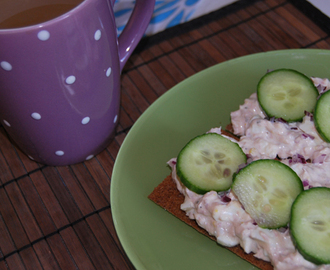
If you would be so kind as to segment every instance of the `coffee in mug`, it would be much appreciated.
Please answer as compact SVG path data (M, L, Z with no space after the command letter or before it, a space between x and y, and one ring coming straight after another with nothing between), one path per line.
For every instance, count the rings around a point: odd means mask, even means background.
M75 7L83 1L80 0L70 0L66 1L50 0L44 1L34 0L24 1L20 3L19 1L7 0L2 0L0 3L0 29L7 29L14 28L25 27L37 24L48 21L57 17L67 12Z

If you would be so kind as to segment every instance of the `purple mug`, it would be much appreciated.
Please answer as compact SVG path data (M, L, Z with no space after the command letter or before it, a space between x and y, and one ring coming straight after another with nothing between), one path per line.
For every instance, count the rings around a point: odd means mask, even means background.
M155 0L137 0L131 16L122 34L118 38L113 9L115 0L84 0L74 8L55 18L38 24L16 28L0 29L0 121L9 135L21 150L32 159L43 164L54 165L69 165L90 159L104 149L112 139L119 115L120 99L120 78L121 72L127 60L142 37L148 25L153 12Z

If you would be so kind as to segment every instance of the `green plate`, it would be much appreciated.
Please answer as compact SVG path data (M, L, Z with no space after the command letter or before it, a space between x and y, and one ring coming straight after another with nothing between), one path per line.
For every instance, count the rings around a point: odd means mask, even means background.
M230 121L230 112L238 109L239 105L256 90L256 86L260 78L268 69L287 68L297 69L309 76L330 77L330 50L300 49L266 52L250 55L234 59L211 67L183 81L164 94L150 106L136 122L130 131L121 147L116 160L111 181L111 206L115 227L120 240L128 256L136 268L152 270L159 269L239 269L243 270L256 268L208 238L197 232L146 198L153 190L170 172L166 163L170 158L175 157L187 141L195 136L203 133L213 127L226 126Z

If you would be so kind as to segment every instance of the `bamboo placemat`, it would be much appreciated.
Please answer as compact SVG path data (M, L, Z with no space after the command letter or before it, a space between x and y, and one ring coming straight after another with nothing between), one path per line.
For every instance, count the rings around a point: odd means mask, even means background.
M59 167L46 166L33 162L11 143L3 127L0 125L0 269L120 269L135 269L122 249L113 225L109 195L112 171L118 151L126 135L136 120L155 100L172 87L186 78L208 67L233 58L253 53L290 48L330 48L329 29L329 18L323 15L305 1L268 0L260 1L242 0L218 11L144 39L129 60L122 74L122 90L120 119L115 138L104 151L89 161L71 166Z

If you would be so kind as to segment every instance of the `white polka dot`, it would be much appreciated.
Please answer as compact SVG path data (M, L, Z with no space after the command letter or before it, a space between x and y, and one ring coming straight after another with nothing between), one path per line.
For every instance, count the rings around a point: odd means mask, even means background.
M13 70L12 69L12 65L9 63L5 61L2 61L0 64L3 69L7 71Z
M48 40L50 36L50 34L47 30L43 30L39 32L38 31L37 37L38 35L39 40L44 41Z
M65 81L67 84L72 84L76 81L76 77L72 75L68 77L67 77Z
M94 156L95 155L90 155L86 157L86 160L89 160L93 158Z
M31 117L36 120L40 120L41 119L41 115L38 113L35 112L31 114Z
M9 122L5 120L3 120L4 124L6 124L9 128L11 126Z
M111 73L111 67L109 67L106 72L106 76L109 77Z
M116 123L118 117L117 114L114 118L113 122Z
M63 156L64 155L64 151L59 150L54 153L58 156Z
M94 35L94 39L97 40L99 40L101 37L101 31L99 30L97 30Z
M86 117L82 119L81 123L85 125L85 124L89 123L90 119L90 117Z

